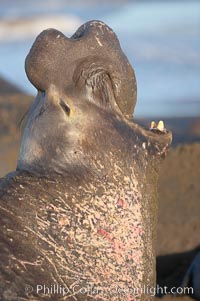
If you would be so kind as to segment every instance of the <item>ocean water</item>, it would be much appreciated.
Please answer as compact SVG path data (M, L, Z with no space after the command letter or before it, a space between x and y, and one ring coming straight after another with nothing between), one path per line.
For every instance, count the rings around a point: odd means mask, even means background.
M186 116L200 116L200 1L122 1L82 1L50 0L42 1L36 0L32 1L22 0L0 0L0 74L12 81L26 91L35 95L37 90L27 80L24 69L24 60L36 36L44 29L51 27L57 28L69 36L83 23L92 19L99 19L107 23L117 33L123 49L135 71L138 85L138 99L135 113L135 117L163 117Z

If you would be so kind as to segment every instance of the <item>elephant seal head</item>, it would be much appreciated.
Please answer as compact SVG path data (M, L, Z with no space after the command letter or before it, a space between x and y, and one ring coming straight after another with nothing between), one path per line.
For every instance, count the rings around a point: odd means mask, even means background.
M32 84L38 89L38 94L29 112L23 136L18 163L18 169L32 170L36 169L40 172L49 174L53 171L60 173L71 170L93 169L97 161L106 166L111 173L111 168L108 163L113 160L124 162L123 169L127 164L131 166L133 161L147 161L151 158L150 154L162 155L170 144L171 140L171 133L164 131L164 127L160 130L153 126L152 131L146 130L131 121L136 101L136 81L134 72L126 57L122 51L117 37L109 27L100 21L90 21L80 27L71 38L67 38L60 32L54 29L45 30L37 37L26 59L25 66L27 75ZM132 154L137 155L138 159L132 159ZM129 153L125 159L123 153Z
M40 91L46 91L52 83L61 89L77 88L80 90L82 87L82 92L93 101L106 103L113 97L113 103L122 114L128 118L132 118L137 96L137 88L135 76L133 69L127 59L121 48L117 37L113 31L105 24L99 21L90 21L80 27L70 39L57 30L53 29L49 29L44 31L38 36L29 53L26 59L25 66L27 75L32 84Z

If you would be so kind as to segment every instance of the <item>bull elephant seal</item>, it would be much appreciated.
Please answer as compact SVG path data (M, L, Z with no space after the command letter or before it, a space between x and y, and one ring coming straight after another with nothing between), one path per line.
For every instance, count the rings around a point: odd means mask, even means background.
M158 165L171 142L171 133L165 131L162 122L157 127L154 123L150 132L129 120L133 113L136 97L136 84L134 72L120 47L117 37L107 25L98 21L92 21L85 24L69 39L56 30L52 29L42 32L36 40L26 59L26 70L28 78L38 88L38 94L28 114L26 126L23 135L20 153L16 172L8 175L1 182L0 190L1 262L0 296L3 301L20 300L134 300L147 301L152 300L155 281L155 235L157 215L156 186Z

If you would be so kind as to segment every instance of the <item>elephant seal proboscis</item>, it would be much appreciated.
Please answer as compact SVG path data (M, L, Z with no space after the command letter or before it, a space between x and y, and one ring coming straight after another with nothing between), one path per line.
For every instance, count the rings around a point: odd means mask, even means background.
M152 289L155 285L155 238L157 215L157 196L156 187L159 163L171 143L171 133L166 130L162 121L158 126L153 122L150 130L144 129L131 120L136 100L136 82L134 72L122 50L115 34L108 26L99 21L92 21L82 25L71 38L67 38L60 32L54 29L45 30L36 39L26 59L26 70L28 78L38 90L38 94L28 114L22 140L18 163L16 172L8 175L0 182L0 203L1 227L0 240L1 260L0 296L3 301L40 300L152 300Z

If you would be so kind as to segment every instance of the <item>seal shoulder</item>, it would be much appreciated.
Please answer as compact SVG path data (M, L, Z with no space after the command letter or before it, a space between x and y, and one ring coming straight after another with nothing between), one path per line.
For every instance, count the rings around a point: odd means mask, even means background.
M19 180L20 178L22 179L23 177L25 181L26 177L26 174L25 176L24 172L18 171L14 172L12 172L6 175L5 177L1 178L0 179L0 199L7 194L12 196L13 191L19 188L17 187L20 186L20 182Z

